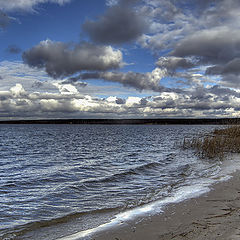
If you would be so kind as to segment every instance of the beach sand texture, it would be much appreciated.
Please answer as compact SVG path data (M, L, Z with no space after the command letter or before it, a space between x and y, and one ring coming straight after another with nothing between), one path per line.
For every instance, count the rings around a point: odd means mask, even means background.
M240 240L240 173L237 171L229 181L219 183L213 186L213 190L205 194L200 197L191 199L177 204L168 206L164 214L148 217L135 221L129 222L103 232L97 234L90 239L97 240L167 240Z

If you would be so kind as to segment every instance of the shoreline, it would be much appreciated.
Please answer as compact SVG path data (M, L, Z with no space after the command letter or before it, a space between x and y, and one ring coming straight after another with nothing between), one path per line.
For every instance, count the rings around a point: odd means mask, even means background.
M215 184L210 191L198 197L189 199L184 201L166 206L164 213L155 215L138 218L136 220L125 222L111 228L92 234L90 239L95 240L147 240L145 239L154 240L156 239L161 240L181 240L185 239L200 240L211 240L215 239L224 240L234 240L240 239L240 225L239 221L240 209L240 171L236 171L229 180Z
M93 125L97 124L104 125L231 125L240 123L240 118L143 118L135 119L131 118L127 119L119 119L116 118L112 119L24 119L8 120L4 120L0 119L0 125L3 124L41 124L68 124Z
M182 240L186 239L197 240L240 240L240 226L239 222L240 208L240 171L238 170L231 174L232 178L211 185L209 191L205 191L190 198L183 198L176 202L170 202L162 207L162 211L152 211L150 203L150 211L147 204L145 207L146 211L141 210L140 215L136 214L133 218L125 216L118 216L126 213L119 214L111 221L94 228L79 231L79 224L85 224L81 221L74 224L70 222L55 225L55 227L47 226L40 229L31 231L16 238L17 239L47 239L41 237L51 234L51 239L60 240L147 240L145 239L154 240ZM66 234L71 227L73 230Z
M164 240L179 240L183 239L200 240L214 240L218 239L223 240L231 240L240 239L240 226L239 222L240 208L240 169L237 170L236 159L238 163L240 161L235 158L230 158L224 162L224 170L220 175L213 178L216 182L210 185L205 185L204 180L199 186L202 188L197 188L193 186L187 187L180 195L176 193L177 199L174 195L168 199L159 200L127 211L118 213L109 221L103 222L99 225L92 228L81 229L85 224L81 218L48 226L38 229L33 229L15 239L47 239L43 237L51 234L51 239L60 240L143 240L153 240L157 239ZM233 160L235 164L231 164ZM223 234L224 238L220 238Z

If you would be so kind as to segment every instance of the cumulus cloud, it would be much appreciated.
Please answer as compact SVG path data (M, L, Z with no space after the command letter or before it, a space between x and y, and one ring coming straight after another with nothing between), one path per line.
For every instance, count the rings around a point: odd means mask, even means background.
M184 0L140 0L107 0L108 9L104 15L95 20L87 20L82 27L94 42L105 44L109 43L116 44L136 40L141 46L154 52L158 58L155 69L151 72L142 73L138 72L117 72L119 68L124 65L121 51L109 46L95 45L91 43L69 44L60 42L44 41L23 53L23 59L26 65L13 64L6 69L6 64L0 63L0 86L5 91L0 91L0 117L31 117L35 118L50 117L65 117L67 112L68 117L201 117L209 117L238 116L240 100L240 70L240 36L239 32L240 24L240 6L238 0L195 0L188 2ZM63 4L68 1L0 1L2 11L21 10L32 10L40 3L49 2ZM101 90L96 82L90 79L101 79L105 81L122 84L121 85L111 84L116 88L104 85ZM119 94L119 89L126 85L127 94ZM178 80L185 84L184 88L176 88ZM4 27L3 21L7 16L0 16L0 26ZM18 49L9 47L9 52L18 53ZM150 93L154 91L154 96L146 97L146 93ZM61 81L50 79L45 72L52 78L61 78ZM136 92L128 87L141 91ZM150 25L146 29L146 22Z
M123 65L122 54L119 50L116 50L109 46L99 46L88 43L84 43L75 45L74 46L59 42L53 42L48 40L42 42L38 45L23 53L23 60L28 66L43 69L48 73L48 75L54 78L61 78L70 77L62 83L65 84L71 84L75 86L82 87L86 86L86 83L77 82L80 78L81 80L92 79L102 79L106 81L121 83L123 86L132 87L138 90L151 90L159 92L167 89L160 85L160 80L167 75L167 69L165 65L160 68L156 68L151 72L144 73L130 72L113 72L108 70L120 68ZM186 60L178 58L171 58L171 60L176 65L182 66L182 67L191 65ZM74 74L81 73L77 76Z
M226 25L230 26L238 19L239 5L237 0L221 0L217 1L213 0L195 0L188 2L184 0L177 1L173 0L144 0L144 4L139 8L139 12L148 17L148 21L150 25L151 34L144 35L140 42L141 45L150 49L161 50L174 48L175 44L194 33L205 29L209 29Z
M59 92L59 91L57 87L53 85L56 81L49 77L44 70L34 69L36 68L31 68L21 62L15 61L17 62L4 61L0 63L0 76L1 74L2 78L0 81L0 89L5 91L9 89L13 86L20 83L28 92L38 91L41 92L50 92L54 93Z
M234 58L234 59L224 65L218 65L211 67L207 68L206 73L206 74L215 75L225 75L229 74L238 75L240 74L240 58Z
M220 80L219 83L220 84L226 87L234 88L236 89L240 89L240 75L230 74L226 74L228 75L222 75Z
M21 84L17 84L11 88L10 91L14 97L18 97L23 96L26 94L25 90Z
M205 1L194 0L190 2L183 0L178 1L172 0L164 0L160 1L156 0L144 0L144 4L138 10L147 17L150 24L151 34L144 36L141 43L146 47L159 50L174 48L175 44L196 32L206 29L212 29L216 27L226 26L230 28L232 27L236 27L239 16L239 5L237 0L221 0L217 1L213 0L211 1L207 0Z
M233 97L240 98L240 92L238 92L232 89L226 88L223 87L218 85L215 85L210 88L208 88L208 90L210 93L215 95L216 96L226 97L230 98L228 97Z
M236 57L240 55L240 36L239 31L236 32L226 27L216 27L218 28L203 30L198 32L191 35L180 42L176 47L172 53L172 55L182 57L191 56L198 57L202 64L217 63L223 63L231 60Z
M54 118L66 117L66 113L69 118L98 117L102 118L137 117L204 117L219 116L217 117L229 116L239 116L238 113L240 100L240 96L239 92L218 86L198 88L190 90L184 93L168 92L162 92L153 97L143 97L129 96L125 98L120 98L113 95L107 98L95 97L80 94L77 89L70 85L64 85L58 84L59 93L50 93L30 92L26 91L22 85L19 83L5 91L0 91L0 118L3 119L8 117L19 118Z
M172 53L172 55L180 57L194 57L198 63L199 66L204 65L208 66L205 73L208 75L218 75L222 78L222 82L225 83L229 82L228 86L239 88L239 78L240 72L239 68L240 64L240 36L239 31L233 31L229 28L225 26L212 29L203 30L196 33L186 38L179 43L176 47Z
M186 69L193 68L195 66L194 62L189 59L184 58L180 57L170 56L166 56L168 57L160 57L156 63L156 65L160 67L161 68L166 68L170 73L174 73L176 70L181 69Z
M45 70L51 77L56 78L62 78L85 70L90 71L103 71L111 69L116 69L121 67L123 63L122 60L122 54L120 50L116 50L109 46L99 46L88 43L75 44L74 46L60 42L53 42L49 40L41 42L36 46L28 50L23 53L23 58L24 62L30 66Z
M155 53L165 57L160 58L157 63L158 68L165 67L170 75L177 77L180 75L187 77L193 73L193 68L195 69L195 73L199 73L199 69L207 68L206 72L207 76L216 79L213 75L218 75L220 81L226 86L228 81L231 86L239 88L238 84L240 72L238 67L240 55L240 36L239 32L240 24L240 14L239 16L240 6L238 0L195 0L188 2L184 0L177 1L173 0L143 0L143 4L138 6L138 11L146 17L150 25L150 32L144 34L138 39L138 43L143 47L151 50ZM185 74L176 74L176 70L179 70Z
M61 80L55 80L48 76L43 69L32 68L27 65L20 62L13 62L5 61L0 63L0 90L7 90L18 83L21 83L26 91L31 92L38 91L36 92L44 93L48 92L53 93L59 92L59 88L53 84L57 83L63 85L70 84L76 87L78 91L83 93L95 96L98 95L105 96L109 96L109 94L122 95L127 95L136 94L140 93L131 88L126 88L123 86L117 86L114 84L110 84L106 85L98 84L98 81L88 81L87 83L83 81L79 81L79 78L76 76L68 78Z
M21 63L5 63L0 63L0 73L4 78L0 81L1 89L5 86L4 90L0 90L0 118L2 119L10 117L15 118L65 118L67 113L67 118L126 118L133 117L137 118L148 117L209 117L238 116L240 100L240 92L236 90L231 89L217 85L213 86L196 85L183 91L177 91L177 89L168 89L160 86L161 82L160 80L165 73L159 68L154 69L153 71L145 74L137 74L129 72L125 73L101 72L103 80L105 77L107 81L119 82L122 84L140 89L156 89L155 96L150 96L146 97L146 92L142 95L129 92L126 97L119 97L119 92L115 92L114 88L106 89L110 86L103 86L105 93L101 92L95 85L90 93L89 89L91 88L90 83L84 89L72 83L80 83L76 79L60 81L53 80L48 82L41 80L44 76L44 71L29 68ZM81 74L82 79L99 77L99 72L95 73ZM22 82L22 76L24 72L28 74L23 85L16 81ZM5 80L14 77L14 81L8 81L7 88ZM31 85L35 82L36 84L31 89L27 84ZM193 74L195 78L199 78L203 76L196 76ZM108 97L99 97L104 95Z
M118 82L123 84L125 86L130 86L140 90L146 90L163 91L164 87L160 85L160 80L165 76L166 72L166 71L159 68L155 68L152 72L146 73L138 73L134 72L120 73L108 72L100 74L100 77L105 80L108 81Z
M132 0L123 0L114 5L112 1L109 3L113 4L107 11L103 16L101 16L95 21L91 20L87 20L83 25L83 29L90 37L94 42L106 44L116 44L128 42L136 39L142 35L147 28L147 24L143 16L139 14L131 8L131 3L136 2Z
M160 81L166 74L166 69L155 68L152 72L143 73L129 72L123 73L125 72L105 72L85 73L78 75L78 79L86 80L87 79L102 79L106 81L115 82L123 84L125 86L134 88L141 91L144 90L162 91L166 88L160 85Z

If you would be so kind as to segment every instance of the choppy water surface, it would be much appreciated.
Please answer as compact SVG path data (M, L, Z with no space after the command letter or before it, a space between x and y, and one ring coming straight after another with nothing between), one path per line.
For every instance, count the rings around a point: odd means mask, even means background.
M103 222L109 221L115 213L125 211L156 200L161 200L182 191L188 186L205 183L210 180L217 178L222 167L221 162L204 160L197 157L190 151L182 151L176 143L183 141L184 136L193 136L197 133L209 131L215 126L191 126L109 125L0 125L0 239L55 239L74 232L84 230L98 226ZM25 238L30 231L40 232L38 236L30 235ZM41 231L48 231L47 238Z

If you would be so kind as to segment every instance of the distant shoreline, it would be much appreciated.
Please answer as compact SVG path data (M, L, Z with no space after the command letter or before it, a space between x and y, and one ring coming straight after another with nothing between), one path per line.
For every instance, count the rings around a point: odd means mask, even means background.
M235 124L239 124L240 122L240 118L215 118L217 119L209 118L201 118L195 119L191 118L181 118L177 119L171 118L164 118L160 119L56 119L22 120L0 120L0 124L88 124L123 125L138 125L142 124L147 125L220 125Z

